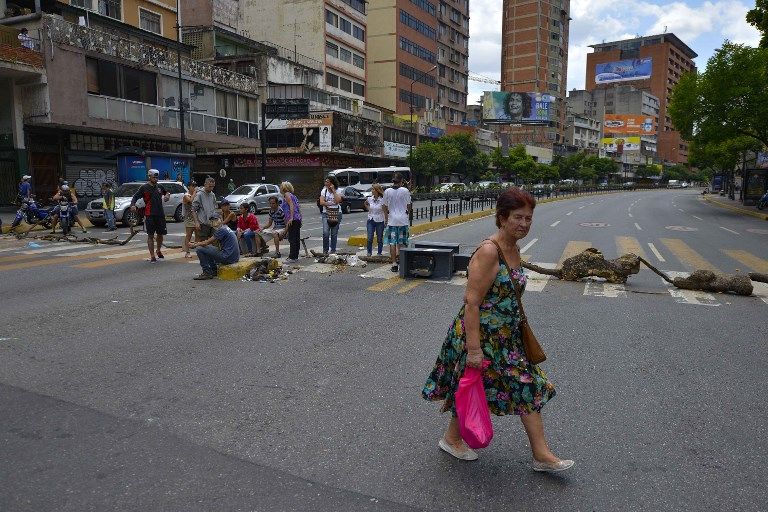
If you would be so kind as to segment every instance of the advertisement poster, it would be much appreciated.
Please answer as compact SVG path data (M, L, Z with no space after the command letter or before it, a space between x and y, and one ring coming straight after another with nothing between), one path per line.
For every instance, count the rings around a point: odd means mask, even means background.
M483 121L490 123L537 124L545 124L550 121L555 97L547 94L514 92L486 91L483 95L482 103Z
M613 138L604 138L600 140L607 153L616 153L620 154L626 151L639 151L641 148L641 141L639 136L635 137Z
M652 57L638 59L631 59L605 63L597 64L595 68L595 83L598 84L647 79L651 78L652 66Z
M402 158L406 158L409 152L410 147L406 144L399 143L388 141L384 141L384 156L397 157Z
M608 133L618 135L653 135L656 131L656 124L655 117L638 114L604 114L604 133Z
M713 176L712 185L712 191L715 192L719 192L723 187L723 175L718 174Z
M318 146L320 151L331 151L332 146L331 141L332 126L325 125L319 128L319 144Z

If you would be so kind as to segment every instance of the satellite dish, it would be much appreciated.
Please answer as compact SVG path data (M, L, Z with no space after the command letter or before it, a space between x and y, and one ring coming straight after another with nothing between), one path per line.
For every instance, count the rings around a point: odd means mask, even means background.
M227 173L226 170L222 168L222 169L219 170L219 174L221 178L227 177L226 176Z

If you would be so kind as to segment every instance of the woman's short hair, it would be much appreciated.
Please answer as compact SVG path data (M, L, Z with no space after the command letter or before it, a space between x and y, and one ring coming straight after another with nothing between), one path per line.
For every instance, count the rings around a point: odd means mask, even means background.
M337 188L339 187L339 183L337 178L333 175L329 175L325 178L330 181L331 181L335 188Z
M372 192L376 192L379 194L378 195L383 197L384 193L383 187L380 184L376 183L377 184L373 184L371 188Z
M527 206L533 210L536 205L536 200L530 193L513 186L507 190L498 197L496 209L496 226L501 228L501 219L506 219L512 211Z
M280 184L280 191L284 193L287 192L294 193L294 188L292 184L288 181L285 181Z

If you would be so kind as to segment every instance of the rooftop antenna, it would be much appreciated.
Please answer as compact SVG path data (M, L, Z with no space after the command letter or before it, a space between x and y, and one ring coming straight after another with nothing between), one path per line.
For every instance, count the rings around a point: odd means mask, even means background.
M663 33L666 33L667 31L667 25L665 25L664 28Z

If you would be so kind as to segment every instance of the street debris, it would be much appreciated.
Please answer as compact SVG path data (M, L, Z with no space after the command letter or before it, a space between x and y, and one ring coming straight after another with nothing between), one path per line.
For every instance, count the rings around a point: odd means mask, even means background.
M287 280L289 275L293 274L292 270L284 268L279 260L272 258L262 258L250 272L242 279L246 281L265 282L274 283L281 280Z

